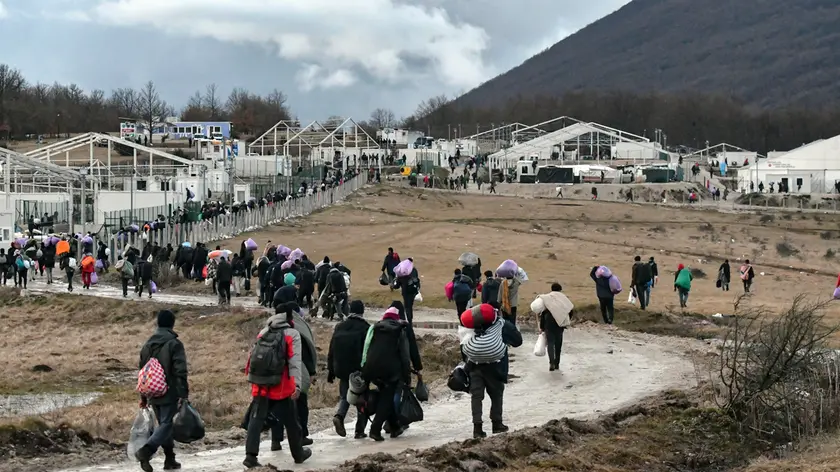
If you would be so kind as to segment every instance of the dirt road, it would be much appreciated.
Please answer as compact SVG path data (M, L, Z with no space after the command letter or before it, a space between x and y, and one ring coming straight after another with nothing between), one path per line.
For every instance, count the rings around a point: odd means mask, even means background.
M553 418L569 417L586 418L616 409L668 388L690 387L693 383L692 364L685 356L686 341L639 335L592 326L567 331L560 372L548 372L547 358L534 357L531 351L536 338L527 334L523 347L515 349L511 371L516 377L508 386L505 397L505 421L513 429L540 425ZM314 434L313 458L304 465L296 467L302 470L331 468L361 455L379 452L397 453L407 449L424 449L452 441L469 439L471 435L470 399L467 395L451 393L443 387L438 398L426 406L425 421L415 425L402 437L382 443L338 437L331 429ZM244 448L238 447L180 456L184 471L208 472L238 470L244 457ZM288 452L269 453L269 444L263 444L262 464L272 464L282 469L295 467ZM66 472L134 471L137 463L125 462L70 470ZM173 297L172 301L192 302L190 297ZM107 296L108 292L96 290L90 294ZM157 469L163 466L159 457L153 464ZM490 402L485 402L485 417L488 412ZM418 311L418 318L427 316Z

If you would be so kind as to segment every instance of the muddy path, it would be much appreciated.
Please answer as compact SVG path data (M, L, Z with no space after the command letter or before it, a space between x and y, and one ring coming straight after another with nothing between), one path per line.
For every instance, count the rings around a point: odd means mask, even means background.
M549 372L547 359L533 356L531 351L536 338L528 334L522 347L515 349L511 372L515 377L508 386L505 395L505 422L514 430L541 425L551 419L564 417L591 418L633 404L641 399L666 389L691 387L693 383L693 365L685 356L686 342L620 332L592 326L567 331L560 372ZM304 470L329 469L362 455L381 452L398 453L407 449L422 449L471 438L470 396L438 390L443 395L425 406L425 421L412 426L401 438L380 442L339 437L330 429L314 433L313 457L303 466L295 466L287 450L271 453L267 441L262 444L260 460L264 465L271 464L281 469L294 468ZM184 471L220 472L240 469L244 454L243 446L180 455ZM126 462L65 470L67 472L127 471L136 469L136 463ZM162 457L152 462L156 469L162 467ZM485 405L485 417L489 408L489 400Z

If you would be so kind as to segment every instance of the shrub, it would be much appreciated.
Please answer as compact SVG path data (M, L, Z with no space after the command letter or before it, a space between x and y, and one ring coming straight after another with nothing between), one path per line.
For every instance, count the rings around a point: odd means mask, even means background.
M800 251L792 246L788 241L783 241L776 244L776 249L778 254L782 257L787 257L796 256Z
M702 232L714 232L714 228L710 223L706 222L698 227L698 230Z
M826 240L830 240L834 238L834 233L830 231L823 231L825 232L821 232L820 235L821 239Z
M761 216L759 221L762 223L766 224L767 223L771 223L775 220L775 216L767 214Z
M774 444L785 444L806 437L837 429L840 424L840 392L837 388L840 377L840 357L829 345L830 338L838 331L838 326L827 326L824 311L829 302L811 302L800 295L794 299L789 309L777 316L760 310L737 314L725 335L719 361L719 380L722 386L718 400L719 406L747 430L756 432ZM739 305L736 301L736 313Z
M829 248L830 249L827 249L825 253L824 258L828 260L834 259L836 255L836 253L833 249Z
M690 272L693 278L696 279L704 279L708 276L707 275L702 269L696 268L690 268Z

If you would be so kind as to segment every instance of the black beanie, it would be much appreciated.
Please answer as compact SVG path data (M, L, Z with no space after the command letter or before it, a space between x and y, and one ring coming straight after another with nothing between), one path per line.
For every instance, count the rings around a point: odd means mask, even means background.
M157 323L158 327L163 328L173 328L175 321L175 317L174 313L168 310L161 310L157 316Z
M365 310L364 303L360 300L353 300L350 304L349 309L350 313L359 315L363 315Z

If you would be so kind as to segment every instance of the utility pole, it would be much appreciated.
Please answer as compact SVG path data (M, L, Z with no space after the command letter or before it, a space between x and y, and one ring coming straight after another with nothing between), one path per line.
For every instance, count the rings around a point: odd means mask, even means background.
M82 240L87 235L86 226L86 177L88 172L88 168L81 168L79 172L81 179L81 195L80 199L81 209ZM79 241L80 244L77 245L77 260L81 260L84 245Z

